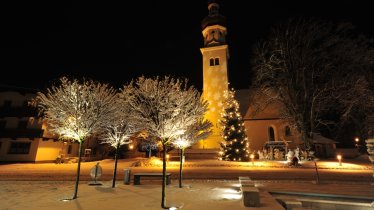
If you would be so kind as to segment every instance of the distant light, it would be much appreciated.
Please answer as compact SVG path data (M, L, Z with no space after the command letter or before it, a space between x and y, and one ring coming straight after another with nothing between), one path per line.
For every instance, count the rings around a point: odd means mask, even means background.
M342 156L341 155L337 155L337 158L339 162L339 166L342 166Z
M166 154L166 160L169 161L170 155L168 154Z
M130 144L129 147L130 150L133 150L134 149L134 145Z
M356 144L357 143L359 142L359 138L357 136L355 139Z
M252 163L253 166L254 164L254 154L251 154L250 156Z
M337 155L337 159L340 160L342 159L342 156L341 155Z

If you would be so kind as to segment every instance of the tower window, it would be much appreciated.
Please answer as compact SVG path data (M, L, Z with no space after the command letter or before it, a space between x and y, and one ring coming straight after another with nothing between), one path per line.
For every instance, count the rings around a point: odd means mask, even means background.
M214 66L214 59L212 58L210 58L210 66Z
M214 61L214 65L220 65L219 60L219 58L215 58Z

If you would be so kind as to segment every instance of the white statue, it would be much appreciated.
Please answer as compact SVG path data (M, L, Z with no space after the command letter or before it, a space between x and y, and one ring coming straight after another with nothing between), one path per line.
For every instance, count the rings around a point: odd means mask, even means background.
M257 151L259 158L259 160L264 160L264 153L260 150Z
M295 154L291 149L288 149L288 152L286 156L288 164L289 163L293 162L292 161L292 159L295 155Z
M300 153L300 149L301 148L297 147L294 152L295 154L294 153L295 157L299 160L297 161L300 161L300 155L299 157Z

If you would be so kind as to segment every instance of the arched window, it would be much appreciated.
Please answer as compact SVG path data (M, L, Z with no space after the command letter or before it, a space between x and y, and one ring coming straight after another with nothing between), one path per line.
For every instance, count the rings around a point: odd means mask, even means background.
M268 130L268 140L270 141L274 141L275 140L274 129L271 127L269 127Z
M219 62L219 58L215 58L214 61L214 65L220 65Z
M212 58L210 58L210 66L214 66L214 59Z
M291 136L291 130L289 126L286 126L285 129L285 136Z

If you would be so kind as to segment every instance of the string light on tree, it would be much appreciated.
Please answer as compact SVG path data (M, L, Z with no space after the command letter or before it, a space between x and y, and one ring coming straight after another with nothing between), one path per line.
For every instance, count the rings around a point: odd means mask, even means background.
M223 110L222 108L220 123L222 131L222 135L225 142L221 142L221 150L219 160L235 161L249 161L249 143L246 134L244 126L244 122L240 114L239 109L239 105L234 97L236 92L232 89L229 91L225 92L224 97Z

